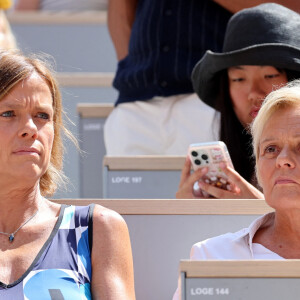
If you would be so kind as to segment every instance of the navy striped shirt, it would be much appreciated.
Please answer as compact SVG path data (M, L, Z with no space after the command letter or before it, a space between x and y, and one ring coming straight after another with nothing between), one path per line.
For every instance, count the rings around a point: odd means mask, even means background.
M139 0L130 40L128 56L119 62L113 85L120 92L116 105L121 103L134 101L151 99L155 96L168 96L193 92L192 84L190 79L192 70L197 61L203 56L206 50L221 52L227 22L231 16L229 12L211 0Z

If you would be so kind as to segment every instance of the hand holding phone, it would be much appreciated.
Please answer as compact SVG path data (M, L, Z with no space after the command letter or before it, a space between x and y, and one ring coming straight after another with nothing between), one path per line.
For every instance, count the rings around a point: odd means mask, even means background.
M190 145L188 152L194 171L200 168L208 167L208 171L202 178L203 181L216 187L227 190L231 190L232 188L227 176L220 167L220 163L223 162L234 168L228 152L226 145L220 141L215 142L199 143Z

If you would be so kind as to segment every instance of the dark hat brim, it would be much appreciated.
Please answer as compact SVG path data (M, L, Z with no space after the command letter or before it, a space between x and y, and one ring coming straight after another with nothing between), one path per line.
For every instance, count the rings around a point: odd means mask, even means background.
M198 95L202 101L214 108L216 104L216 99L220 91L220 76L218 76L219 72L233 66L246 65L268 65L287 70L300 71L300 49L289 45L283 44L275 43L273 44L261 44L230 52L220 53L215 53L209 50L205 54L199 62L195 66L192 73L192 79L194 90Z

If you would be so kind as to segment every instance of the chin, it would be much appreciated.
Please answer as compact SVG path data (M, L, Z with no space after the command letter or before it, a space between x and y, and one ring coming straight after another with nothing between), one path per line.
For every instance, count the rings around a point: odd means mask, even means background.
M20 168L22 169L17 170L17 177L22 177L23 179L27 178L31 180L35 180L36 178L36 181L40 179L40 178L45 172L46 171L42 169L38 166L34 164L32 164L32 165L24 167Z
M299 209L300 207L300 191L291 189L290 190L286 190L278 191L277 192L272 194L271 197L268 197L268 201L266 196L266 201L268 205L275 209L279 208L284 209L295 208Z

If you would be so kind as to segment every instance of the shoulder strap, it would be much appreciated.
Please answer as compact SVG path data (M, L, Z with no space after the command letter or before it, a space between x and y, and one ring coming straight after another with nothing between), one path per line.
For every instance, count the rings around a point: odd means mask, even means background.
M89 243L90 253L92 252L93 238L93 213L95 205L94 203L93 203L89 205L88 223L88 235Z

